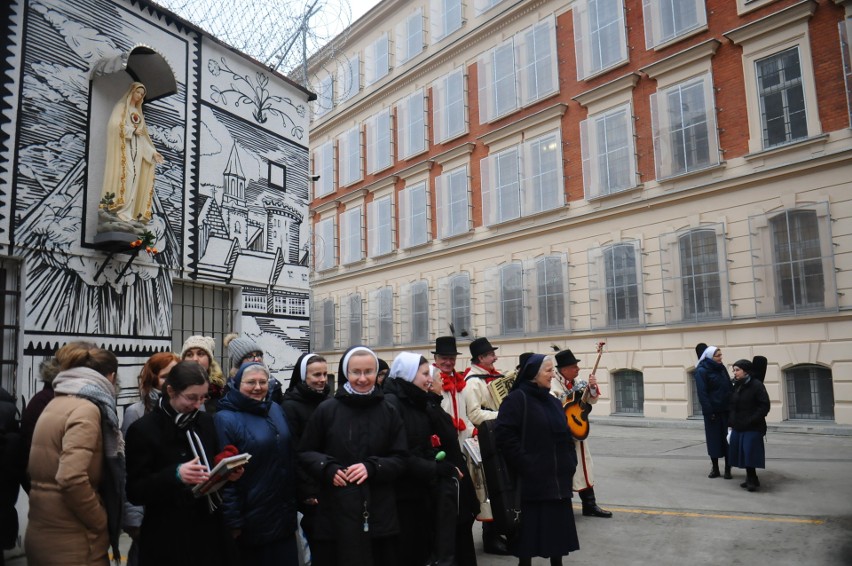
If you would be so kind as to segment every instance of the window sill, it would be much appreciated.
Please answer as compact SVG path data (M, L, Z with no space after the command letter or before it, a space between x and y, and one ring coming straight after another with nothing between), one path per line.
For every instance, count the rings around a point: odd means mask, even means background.
M815 136L797 140L769 148L750 153L743 156L746 160L758 159L768 157L791 150L804 148L812 145L823 144L828 140L829 134L826 133Z
M716 164L709 165L703 168L676 174L665 177L659 177L656 182L661 186L667 183L671 183L685 179L687 179L720 170L726 167L726 161L722 161Z
M597 203L608 199L613 198L629 193L636 191L641 191L644 187L644 183L640 183L634 186L624 189L618 191L605 194L598 195L592 196L585 196L586 200L590 203Z
M686 31L681 35L672 38L653 46L653 51L660 51L665 49L672 45L701 33L709 29L707 24L702 25L702 26Z
M608 73L618 68L628 65L629 61L629 57L612 65L606 68L598 70L593 73L586 76L578 79L580 81L590 81Z

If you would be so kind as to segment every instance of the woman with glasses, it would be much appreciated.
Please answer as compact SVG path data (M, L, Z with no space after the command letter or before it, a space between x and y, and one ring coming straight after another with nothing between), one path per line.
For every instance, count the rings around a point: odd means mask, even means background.
M126 438L127 468L127 495L130 503L145 506L140 532L140 564L153 566L226 565L233 563L219 505L218 493L195 498L191 488L206 481L219 449L213 417L200 409L208 398L208 379L206 370L196 362L185 360L174 366L166 378L160 398L155 408L129 427ZM242 469L228 477L234 481L242 473Z
M371 349L356 345L346 351L339 365L339 377L343 382L332 399L320 404L314 412L302 437L300 448L300 462L320 486L312 549L312 565L317 566L372 566L402 564L396 557L396 537L399 531L394 483L404 468L407 448L403 423L398 412L385 401L382 391L375 385L379 359Z
M264 353L260 345L247 336L243 336L234 333L224 336L223 343L227 350L231 366L228 376L232 378L243 364L250 362L265 364L264 357ZM283 393L281 384L274 376L270 376L269 391L270 399L275 403L280 403L283 397Z
M223 493L224 524L238 544L241 564L248 566L296 566L298 562L296 541L295 460L290 431L281 407L269 399L270 374L265 365L254 362L248 362L241 365L235 376L229 380L229 390L219 402L214 420L221 445L234 445L239 451L251 454L252 458L240 480L225 486Z
M209 385L204 409L211 414L215 412L218 399L223 395L226 382L222 369L214 355L215 343L214 338L198 335L188 337L182 347L180 356L182 360L194 361L201 365L207 374Z
M728 415L729 405L732 388L730 378L722 361L722 350L714 346L707 346L700 355L699 360L694 373L697 395L702 408L707 449L708 454L711 460L711 470L708 477L715 478L721 475L719 467L719 458L725 458L724 479L732 479L730 463L727 458L728 447L726 439L728 424ZM696 352L700 351L697 346Z

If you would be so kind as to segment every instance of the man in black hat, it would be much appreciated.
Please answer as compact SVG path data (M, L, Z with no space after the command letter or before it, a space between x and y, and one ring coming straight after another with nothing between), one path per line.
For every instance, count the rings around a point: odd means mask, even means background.
M579 373L579 361L573 354L570 349L565 349L555 355L557 371L561 379L554 379L551 383L551 392L559 398L564 399L563 404L573 401L578 395L581 408L591 411L591 405L595 404L600 396L600 391L597 380L594 374L590 375L587 383L581 387L582 382L578 382L575 389L575 380ZM594 488L594 479L592 458L587 445L587 440L574 440L578 464L573 480L573 490L578 492L582 503L582 515L591 516L606 518L612 517L612 513L599 507L596 503Z

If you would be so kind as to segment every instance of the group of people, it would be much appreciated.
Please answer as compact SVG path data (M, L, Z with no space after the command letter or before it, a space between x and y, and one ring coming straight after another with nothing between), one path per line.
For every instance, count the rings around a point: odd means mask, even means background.
M700 343L695 347L699 360L694 373L697 395L702 408L707 448L711 461L711 470L708 477L712 479L722 476L726 479L733 479L731 467L746 468L746 480L739 485L750 492L757 491L761 485L755 470L765 468L765 454L764 437L767 431L766 418L770 409L770 400L763 382L766 370L766 358L757 355L753 360L741 359L732 364L733 381L730 377L722 360L722 349ZM719 468L719 458L724 458L724 473Z

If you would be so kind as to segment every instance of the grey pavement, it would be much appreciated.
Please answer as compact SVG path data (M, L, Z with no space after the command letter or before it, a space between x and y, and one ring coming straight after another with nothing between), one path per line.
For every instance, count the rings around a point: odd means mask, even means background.
M738 486L744 479L744 470L734 469L734 480L708 479L709 462L700 421L672 423L593 416L588 445L594 457L597 503L615 513L611 520L582 516L575 498L575 515L581 550L564 559L564 564L594 563L613 566L647 564L666 566L718 564L723 565L769 565L852 566L852 428L827 425L771 426L766 439L767 469L759 472L761 490L751 494ZM478 524L475 533L479 566L517 565L517 559L483 554ZM11 566L25 566L26 560L21 557L6 561ZM534 566L548 566L547 559L534 559ZM125 551L129 543L124 536Z

